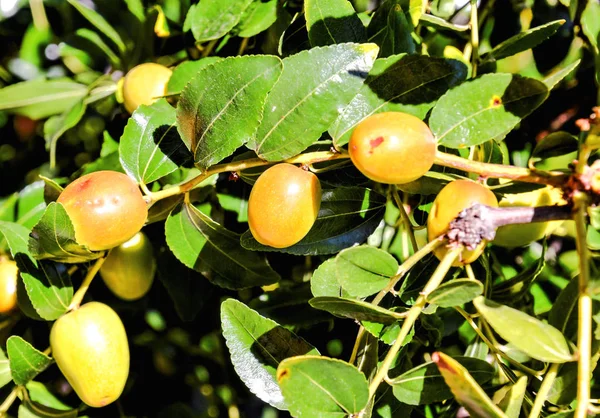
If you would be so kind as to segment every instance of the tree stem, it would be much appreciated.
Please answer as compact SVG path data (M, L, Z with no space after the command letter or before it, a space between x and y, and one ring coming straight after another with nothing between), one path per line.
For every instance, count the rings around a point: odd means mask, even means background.
M436 153L435 164L477 174L483 177L490 178L504 178L524 182L557 186L563 185L570 175L557 171L544 172L542 171L535 171L525 168L507 165L487 163L469 160L458 156L442 152L438 150Z
M93 266L89 269L81 285L73 297L71 304L69 306L69 311L78 309L92 281L106 259L107 255L106 255L98 259L97 259Z
M421 292L415 303L410 309L406 318L403 323L399 334L396 340L388 352L371 383L369 387L369 397L372 398L375 394L380 384L386 376L397 354L404 344L404 341L421 313L427 302L427 296L441 284L447 273L455 260L463 249L462 247L457 247L448 251Z
M470 77L475 78L477 74L477 68L479 57L479 48L478 17L477 0L470 0L470 8L471 6L470 15L471 38L472 52L472 73Z
M538 391L532 408L529 415L529 418L538 418L542 410L543 405L546 400L554 382L558 371L559 366L558 362L551 365L551 366L544 377L544 379Z

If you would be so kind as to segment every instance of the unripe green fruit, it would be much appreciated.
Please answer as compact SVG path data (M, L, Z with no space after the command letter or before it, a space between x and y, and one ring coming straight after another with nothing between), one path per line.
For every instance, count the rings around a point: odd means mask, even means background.
M152 245L146 236L142 232L138 232L133 238L117 247L113 248L100 269L100 274L108 288L118 297L125 300L135 300L144 296L149 290L153 282L156 269L156 261L154 257Z
M492 242L496 245L509 248L524 246L541 239L545 236L550 234L558 228L564 221L552 221L550 222L537 222L526 224L519 224L502 226L497 229L495 238ZM508 194L503 197L499 203L500 207L526 206L531 207L557 205L566 203L562 197L562 191L559 189L548 186L543 188L534 190L526 193L512 194Z
M253 186L249 199L248 208L248 219L250 230L255 239L262 244L277 248L283 248L291 246L300 241L311 229L317 217L320 208L321 198L321 187L318 178L312 173L287 163L282 163L271 167L261 174Z
M98 171L83 176L68 185L61 193L57 201L63 205L73 224L77 242L87 246L90 250L97 251L113 248L127 241L139 231L146 221L148 212L146 203L136 183L129 177L122 173L114 171Z
M156 63L145 63L137 66L130 70L125 77L123 83L123 94L124 106L129 113L133 113L141 104L150 105L161 97L165 95L167 84L173 72L168 68Z
M82 401L92 407L103 407L118 399L124 389L129 372L130 357L127 336L120 318L109 306L98 302L90 302L73 311L62 316L54 323L50 335L50 343L53 357L61 371Z
M483 185L467 180L456 180L446 185L437 196L431 208L427 221L428 237L429 241L435 239L447 231L450 224L462 210L466 209L476 204L483 204L488 206L497 207L498 203L494 194ZM475 250L464 250L458 259L454 262L453 266L460 266L471 263L477 259L483 251L487 243L486 241L482 241ZM445 246L440 246L433 253L441 260L445 255L448 250Z
M355 166L367 177L377 182L389 184L404 184L420 178L432 167L435 157L437 143L429 127L418 118L409 114L398 112L385 112L370 116L358 124L352 134L348 147L350 156Z

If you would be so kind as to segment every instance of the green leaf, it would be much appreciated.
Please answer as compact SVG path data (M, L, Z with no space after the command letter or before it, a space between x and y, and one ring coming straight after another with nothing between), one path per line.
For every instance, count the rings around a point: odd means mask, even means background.
M242 17L246 9L253 0L228 0L226 3L221 0L203 0L199 4L193 5L189 10L184 25L184 30L191 29L194 37L197 42L203 42L220 38L230 32L238 23Z
M581 26L593 49L596 55L600 53L599 44L598 45L600 34L600 19L597 17L600 16L600 5L597 1L589 0L581 16Z
M281 277L270 267L262 255L245 249L240 246L239 235L227 230L204 214L192 205L183 204L172 212L166 222L165 228L167 243L177 258L186 266L202 273L208 280L217 285L230 289L240 289L271 284L277 282Z
M393 345L397 338L398 338L401 327L400 323L397 322L393 324L389 325L384 325L384 324L366 321L363 321L362 324L369 333L375 337L380 341L388 345ZM412 341L414 334L414 326L405 339L402 345L405 345Z
M542 80L549 90L551 90L559 84L562 80L568 76L580 65L581 59L579 59L574 62L561 69L558 71L554 72Z
M30 344L20 337L13 335L6 341L7 352L9 359L11 371L14 382L18 385L24 385L48 367L52 363L52 359L36 349Z
M96 259L102 256L103 252L91 252L84 246L77 243L75 239L75 232L71 221L63 205L52 201L47 207L39 222L33 227L29 241L29 249L35 259L52 259L50 260L71 263L78 263Z
M348 296L347 292L342 289L337 279L337 269L335 256L324 261L313 273L311 280L311 291L314 297L323 297L327 296L336 297L343 297Z
M545 159L568 154L578 150L578 141L576 137L564 131L560 131L551 133L538 142L532 152L530 159L530 164L535 164Z
M31 401L52 409L62 411L73 411L73 408L65 404L54 395L43 383L35 381L29 381L26 385L29 397ZM76 417L76 410L74 415Z
M547 401L557 405L570 405L577 397L578 366L576 362L562 364L561 365L547 397Z
M120 141L119 149L120 161L127 174L141 184L148 184L163 177L176 170L189 159L189 155L176 129L175 109L163 98L149 106L141 105L136 109L127 123Z
M393 111L407 113L423 119L436 102L447 90L463 81L466 77L466 67L458 61L419 55L398 55L376 60L372 70L358 93L344 109L336 120L329 128L329 133L335 141L337 146L345 145L349 140L351 133L358 123L367 117L377 113ZM427 67L427 71L422 70Z
M87 88L86 86L67 79L55 79L49 80L37 79L14 84L0 89L0 110L8 110L9 112L25 116L35 120L43 119L53 115L60 114L71 108L87 94Z
M452 397L452 393L435 363L431 362L427 362L405 372L399 376L391 380L394 396L402 402L412 405L418 405L429 404L445 400ZM482 360L470 357L455 357L454 359L468 370L478 383L483 384L491 380L495 376L495 371L494 367Z
M11 374L10 363L7 357L2 349L0 349L0 389L6 385L13 380Z
M565 22L565 20L556 20L520 33L506 40L493 48L492 50L481 56L480 60L482 64L494 62L530 49L544 41L558 31Z
M248 201L245 199L230 195L219 193L218 192L217 196L219 203L223 209L237 213L237 222L243 223L248 221Z
M113 66L117 68L122 68L122 63L120 58L113 51L104 41L100 35L96 32L86 28L80 28L75 31L75 35L76 35L90 42L100 50L108 59Z
M366 30L355 11L351 3L347 0L306 0L304 5L305 9L305 15L309 39L313 47L350 42L361 43L366 42Z
M236 34L240 37L247 38L255 36L271 27L277 21L277 14L278 4L277 0L254 0L244 12L239 22L232 32Z
M331 418L357 414L366 406L369 396L368 386L365 376L353 366L345 362L339 360L315 356L300 356L287 359L281 362L277 370L277 380L292 416L300 418Z
M494 302L479 295L473 302L479 312L494 330L504 339L531 357L544 362L559 363L569 362L575 360L570 352L568 344L562 333L556 328L518 310Z
M18 195L18 202L16 214L16 222L28 228L32 228L41 218L46 206L44 194L44 181L37 181L28 185L21 190Z
M454 24L447 21L437 16L429 14L422 14L419 18L419 23L425 25L423 26L431 27L437 30L447 30L459 33L463 33L469 30L469 25L464 25Z
M326 311L340 318L347 318L354 319L358 321L367 321L385 324L391 324L405 317L403 314L385 309L371 304L367 302L346 298L338 297L325 296L323 297L315 297L309 301L310 305L315 308Z
M199 168L205 169L231 155L238 148L254 137L262 116L263 108L267 95L282 73L282 60L273 56L244 56L226 58L200 70L192 80L187 84L180 97L177 109L178 128L183 140L194 155L194 160Z
M402 53L414 53L416 49L415 43L412 36L414 29L409 11L402 10L406 2L402 0L386 0L376 11L367 28L368 40L374 42L380 46L379 57L386 57Z
M432 358L458 403L462 405L472 416L479 416L489 418L506 418L506 416L498 406L494 404L467 369L454 359L441 352L437 352L432 355Z
M575 342L577 337L578 327L578 312L579 286L577 277L573 277L561 291L555 301L548 315L548 323L557 329L568 339Z
M276 371L281 361L289 357L306 354L319 354L317 350L305 341L277 323L262 316L239 301L232 299L228 299L221 304L221 322L224 336L231 355L231 360L237 373L241 379L255 395L265 402L279 409L288 409L276 380Z
M428 295L427 299L429 303L437 305L441 307L452 307L462 305L471 301L476 297L482 294L484 289L482 283L476 280L466 279L457 279L444 283Z
M497 403L498 407L502 409L507 418L519 418L523 402L527 387L527 382L528 380L526 376L521 376L515 384L502 388L505 392L503 397ZM494 399L497 397L494 394Z
M347 105L356 94L363 83L374 62L378 49L374 44L340 44L304 51L284 59L284 69L281 76L269 94L264 108L265 112L254 141L250 141L248 146L257 152L260 157L269 161L279 161L296 155L315 142L337 117L339 108Z
M44 124L44 136L46 143L46 149L50 151L51 156L55 156L58 139L68 130L76 126L80 122L84 115L86 110L86 106L83 100L77 102L69 109L64 112L60 115L50 117Z
M67 0L79 13L103 34L109 38L118 48L121 54L124 54L126 50L125 44L116 30L107 22L103 16L94 10L88 7L78 0Z
M501 139L545 100L548 95L548 89L542 82L532 79L510 74L499 74L487 74L452 89L439 99L432 112L429 122L430 128L436 136L439 144L451 148L461 148L480 144L492 139Z
M331 190L324 190L319 214L311 230L300 242L288 248L278 249L262 245L254 239L249 230L241 236L241 243L244 248L260 251L274 251L300 255L311 255L332 254L356 244L363 243L376 228L383 217L385 210L385 197L369 189L359 188L339 188Z
M211 56L213 57L206 57L199 60L195 60L185 61L177 66L174 70L167 84L166 95L171 95L180 94L191 79L193 79L198 72L204 68L217 62L224 58Z
M383 289L389 282L392 276L396 275L398 268L398 263L392 255L378 248L367 246L361 246L346 249L337 254L336 261L337 279L343 289L347 291L350 295L358 297L367 297Z

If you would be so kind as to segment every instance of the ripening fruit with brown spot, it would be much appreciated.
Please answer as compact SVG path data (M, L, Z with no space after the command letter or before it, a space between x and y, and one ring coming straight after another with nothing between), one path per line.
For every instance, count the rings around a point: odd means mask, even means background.
M153 250L150 240L142 232L138 232L134 237L122 244L112 249L109 255L104 262L100 270L100 274L107 287L118 297L125 300L135 300L141 298L148 292L152 285L156 269L156 261L154 257Z
M133 113L141 104L149 105L165 95L167 84L172 74L172 70L166 67L156 63L145 63L132 68L126 75L123 82L123 94L124 106L129 113Z
M295 244L305 237L314 224L319 211L321 199L321 187L318 178L312 173L290 164L282 163L271 167L261 174L254 185L249 198L248 209L248 221L251 232L255 239L262 244L276 248L285 248Z
M355 166L367 177L377 182L389 184L404 184L420 178L432 167L435 157L437 144L433 134L427 125L417 117L402 112L385 112L370 116L359 123L352 133L348 148L351 159Z
M122 321L114 310L105 304L97 302L90 302L77 309L60 317L53 325L50 335L50 343L53 357L61 371L82 401L92 407L103 407L117 400L124 389L129 373L130 357L127 336Z
M5 314L11 312L17 305L17 291L18 269L16 262L0 256L0 313Z
M63 205L73 224L77 242L94 251L106 250L117 246L132 238L142 227L146 221L148 212L146 203L135 181L123 173L112 171L98 171L83 176L68 185L59 196L57 202Z
M429 214L427 222L428 236L429 241L435 239L447 231L450 224L462 210L466 209L476 204L483 204L488 206L497 207L498 202L495 196L489 189L482 185L468 180L457 180L447 184L439 193L434 201ZM488 242L482 241L474 251L464 250L458 259L454 262L453 266L459 266L472 263L480 256ZM435 255L441 260L447 252L447 248L443 245L434 250Z

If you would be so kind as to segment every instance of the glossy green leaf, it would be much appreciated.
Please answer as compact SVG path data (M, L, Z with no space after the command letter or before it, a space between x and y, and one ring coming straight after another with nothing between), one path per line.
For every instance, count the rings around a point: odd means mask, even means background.
M504 339L512 344L517 348L531 357L544 362L559 363L569 362L574 360L566 340L562 333L554 327L520 311L491 301L479 296L474 301L475 307L492 328L496 332Z
M53 394L43 383L35 381L29 381L26 386L28 392L29 400L36 403L55 410L64 411L72 411L74 409L64 403ZM74 411L75 415L76 416L76 411Z
M600 28L600 4L594 0L589 0L581 16L581 25L584 34L585 34L594 50L595 54L599 54L600 52L599 46Z
M194 155L194 160L199 168L205 169L231 155L238 148L254 138L263 114L263 108L267 95L282 73L282 60L273 56L244 56L226 58L200 70L192 80L187 84L180 97L177 109L177 118L178 128L183 140Z
M412 405L420 405L433 403L448 399L452 397L452 393L435 363L431 362L427 362L407 371L391 380L394 396L402 402ZM494 367L482 360L476 358L466 357L454 357L456 361L465 367L481 385L491 380L495 376L495 371Z
M68 130L76 126L80 122L84 115L87 107L83 101L78 101L69 109L64 112L60 115L50 117L44 124L44 136L46 143L46 148L50 151L51 155L55 156L58 139Z
M5 355L4 350L0 349L0 389L6 385L13 380L11 373L9 358Z
M91 252L84 246L77 243L75 239L75 232L71 221L65 209L61 204L53 202L48 205L40 221L33 227L29 241L29 250L36 259L49 259L56 261L71 263L79 263L99 258L104 252Z
M53 115L61 114L71 108L87 94L87 90L86 86L67 79L55 79L51 80L37 79L14 84L0 89L0 110L8 110L9 112L25 116L35 120L43 119Z
M30 344L20 337L13 335L6 341L7 352L10 364L12 377L16 384L20 385L24 385L48 367L52 363L52 359L36 349Z
M163 98L149 106L142 105L137 108L129 119L120 141L119 148L120 161L127 174L141 184L148 184L163 177L176 170L188 160L190 156L176 129L176 113L174 108Z
M447 21L437 16L429 14L422 14L419 19L419 23L425 26L431 27L437 30L447 30L459 33L463 33L469 30L469 25L464 25L454 24Z
M432 355L433 360L458 403L462 405L472 416L477 416L489 418L506 418L506 416L500 408L492 402L492 401L483 390L474 377L470 374L468 369L451 357L441 352L437 352Z
M16 215L16 222L28 228L32 228L41 218L46 206L44 194L44 181L37 181L28 185L21 190L18 195L18 201Z
M287 359L281 362L277 370L277 380L292 416L300 418L332 418L356 414L364 408L368 401L368 386L365 376L353 366L345 362L339 360L315 356L300 356Z
M393 111L407 113L423 119L439 98L449 89L464 80L467 74L465 66L457 61L418 55L396 55L376 61L364 84L358 93L339 115L328 131L338 146L345 145L349 140L351 132L360 121L369 116L377 113ZM428 71L423 71L424 66Z
M240 289L271 284L277 282L281 277L270 267L265 259L261 254L240 247L239 235L227 230L204 214L192 205L184 204L173 211L167 220L165 225L167 244L176 257L186 266L200 272L211 282L222 287L233 289Z
M213 57L207 57L197 60L185 61L174 68L173 72L167 84L166 95L171 95L180 94L188 83L193 79L200 70L219 61L224 58L212 56Z
M276 380L276 371L281 361L289 357L306 354L318 354L317 350L305 341L274 321L262 316L242 303L234 299L228 299L221 304L221 322L224 336L231 355L231 360L237 373L241 379L256 396L265 402L279 409L287 409L287 403L284 399Z
M397 272L398 268L398 263L392 255L378 248L366 246L360 246L346 249L340 252L336 258L336 266L338 282L350 295L358 297L367 297L383 289Z
M376 228L383 217L385 210L385 197L369 189L359 188L338 188L336 189L323 191L321 205L318 217L309 233L298 243L288 248L278 249L262 245L255 240L249 230L242 235L241 242L244 248L263 251L276 251L299 255L308 255L331 254L359 243L363 243Z
M236 34L240 37L247 38L255 36L271 27L276 22L277 18L278 0L254 0L246 9L239 22L232 32Z
M574 62L561 69L558 71L554 72L545 78L544 78L543 82L548 88L550 90L557 86L560 82L571 74L579 65L581 61L580 58Z
M548 94L548 88L541 82L533 79L510 74L486 74L472 81L468 81L452 89L439 99L432 111L429 121L429 126L438 139L439 144L452 148L461 148L483 143L491 139L501 139L545 100Z
M380 46L379 57L386 57L402 53L407 53L411 54L415 52L416 48L412 35L414 29L409 11L402 8L408 4L404 1L400 0L387 0L378 7L367 28L368 40L377 44Z
M565 20L556 20L520 33L508 39L496 46L490 51L483 55L480 59L482 64L490 62L494 62L530 49L544 41L558 31L565 22Z
M519 418L525 394L526 394L528 380L526 376L521 376L515 384L501 389L505 391L502 398L497 403L498 407L504 412L507 418ZM496 395L494 395L494 399L496 399Z
M314 297L324 297L328 296L333 297L345 297L349 295L344 291L337 280L337 269L335 256L324 261L313 273L311 280L311 291Z
M369 333L377 338L382 342L388 345L392 345L396 340L398 338L401 326L399 322L389 325L385 325L380 323L365 321L363 321L362 324ZM403 342L403 346L409 343L413 339L414 335L414 327L413 327Z
M347 0L306 0L304 5L308 34L312 46L322 46L350 42L361 43L366 42L366 30L355 11L351 3Z
M482 283L476 280L466 279L455 279L441 285L435 290L428 295L427 299L429 303L437 305L441 307L452 307L462 305L471 301L476 297L482 294L484 289Z
M221 0L205 0L194 5L189 9L184 25L184 30L191 29L194 37L197 42L203 42L220 38L224 36L235 27L242 17L246 9L253 0L228 0L226 3Z
M551 133L538 142L532 152L530 159L530 164L534 164L545 159L568 154L578 150L578 141L576 137L564 131L560 131Z
M125 53L126 49L125 44L119 34L106 20L103 16L83 3L77 0L67 0L78 12L103 34L111 40L118 48L121 54Z
M348 104L356 94L363 83L375 60L378 50L375 44L353 44L349 43L317 48L302 52L284 59L284 71L267 98L264 115L254 141L249 142L248 146L257 152L260 157L269 161L278 161L298 154L315 142L337 117L339 109Z
M312 307L329 312L333 315L342 318L354 319L358 321L367 321L385 324L391 324L402 319L405 315L379 307L363 301L339 297L324 296L312 298L309 302Z

